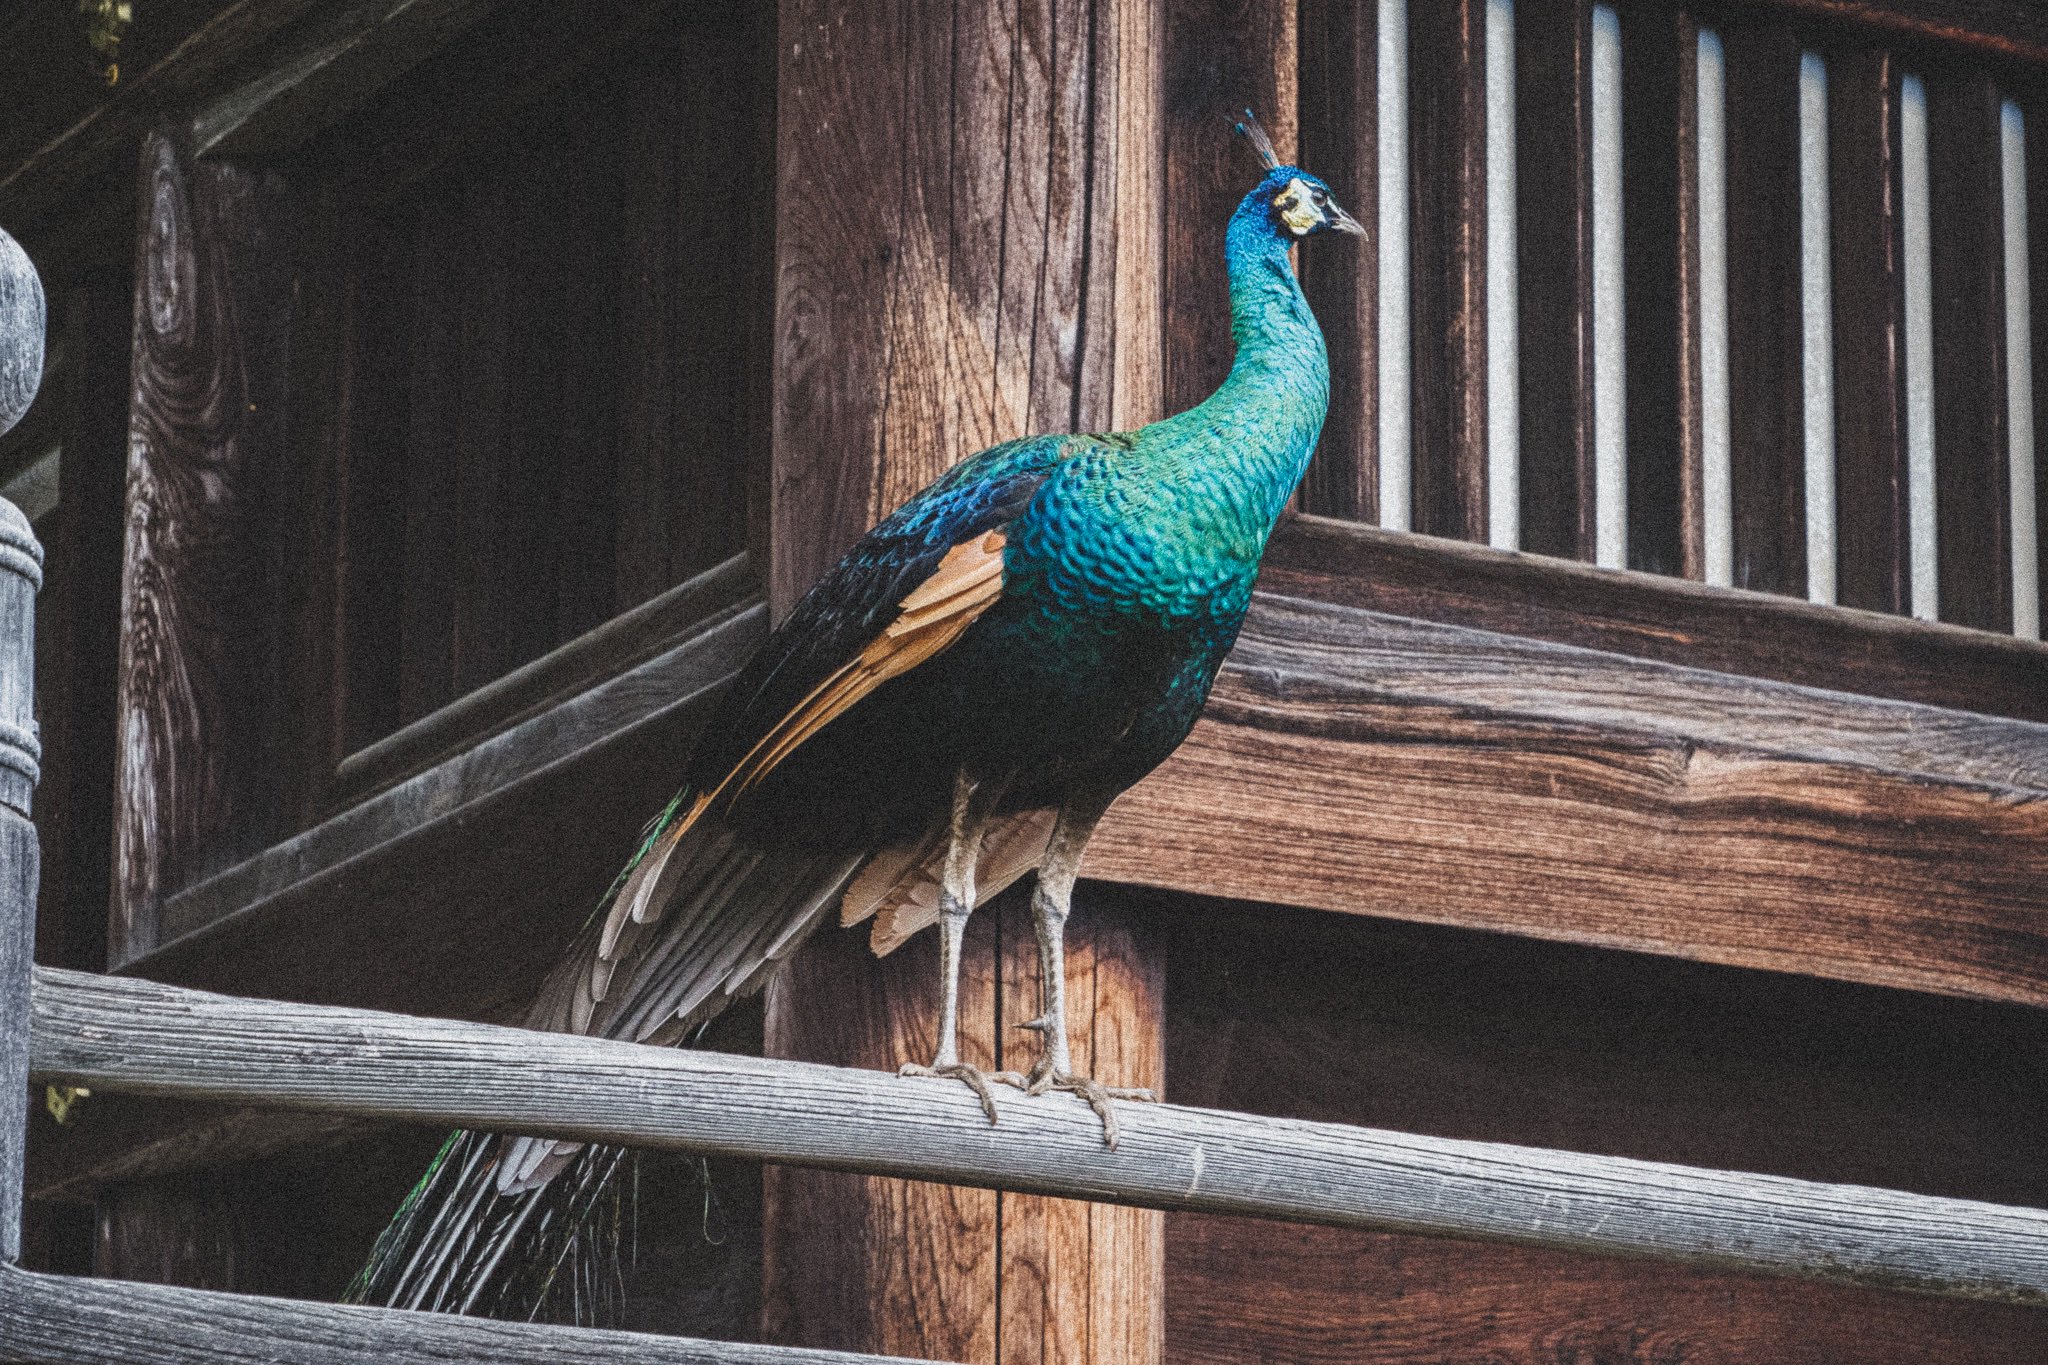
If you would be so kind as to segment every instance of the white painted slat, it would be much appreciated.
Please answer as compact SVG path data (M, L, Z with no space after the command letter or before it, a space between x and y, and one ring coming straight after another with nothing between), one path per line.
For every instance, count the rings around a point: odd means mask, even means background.
M1591 190L1593 225L1593 368L1595 563L1602 568L1624 568L1627 564L1626 371L1623 218L1623 179L1620 28L1617 11L1609 5L1595 6L1591 26Z
M1379 523L1382 528L1406 531L1411 525L1410 273L1408 135L1407 0L1378 0L1378 388Z
M1937 620L1939 610L1936 533L1936 470L1931 251L1927 109L1925 87L1918 75L1905 75L1901 86L1902 260L1904 284L1908 538L1911 615L1924 620Z
M1804 465L1808 600L1826 605L1836 602L1836 532L1837 527L1833 315L1826 66L1818 53L1802 54L1799 101L1799 135L1801 181L1802 372L1804 413Z
M1519 549L1519 362L1515 43L1514 0L1488 0L1486 21L1487 319L1488 540L1494 548Z
M1702 406L1702 496L1705 582L1728 587L1733 581L1732 480L1728 345L1726 180L1725 149L1725 50L1717 32L1702 28L1697 43L1697 157L1700 230L1700 279Z
M2036 490L2037 477L2031 337L2032 330L2028 242L2029 226L2024 117L2017 105L2008 99L2002 106L2001 131L2009 439L2010 509L2014 634L2035 640L2041 637L2041 617Z

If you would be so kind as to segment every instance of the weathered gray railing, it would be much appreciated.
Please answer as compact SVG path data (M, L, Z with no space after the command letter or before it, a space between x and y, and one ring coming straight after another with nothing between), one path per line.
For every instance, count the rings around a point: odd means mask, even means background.
M1119 1104L1120 1148L1106 1152L1094 1115L1067 1096L997 1098L1002 1121L992 1128L966 1088L838 1067L659 1048L368 1011L234 998L124 978L39 968L35 975L32 1067L38 1078L135 1093L315 1109L361 1116L596 1140L1171 1209L1249 1215L1360 1228L1489 1239L2021 1303L2048 1304L2048 1211L1849 1186L1166 1105Z
M18 1268L22 1152L30 1077L101 1088L661 1147L1097 1200L1630 1255L1967 1298L2048 1306L2048 1211L1772 1177L1161 1105L1121 1107L1122 1146L1106 1153L1093 1115L1066 1097L1010 1098L993 1128L964 1088L823 1066L661 1049L383 1013L232 998L146 982L32 967L37 845L27 817L37 760L31 689L33 603L41 556L25 518L0 500L0 1351L8 1360L190 1362L256 1358L324 1362L476 1359L567 1363L617 1358L714 1364L878 1361L878 1357L504 1323L36 1274Z

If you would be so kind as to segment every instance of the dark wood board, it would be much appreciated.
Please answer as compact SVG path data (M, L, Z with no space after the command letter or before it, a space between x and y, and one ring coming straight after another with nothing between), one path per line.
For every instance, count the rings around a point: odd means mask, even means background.
M1911 605L1906 503L1900 117L1900 67L1886 49L1844 44L1828 49L1830 208L1835 374L1836 601L1846 606L1900 614Z
M1147 918L1170 926L1168 1054L1177 1101L1458 1136L1556 1145L2040 1205L2048 1196L2048 1148L2029 1116L2038 1085L2045 1017L2038 1011L1430 927L1145 892ZM1172 1360L1407 1361L1428 1365L1444 1360L1669 1362L2028 1361L2043 1315L1613 1260L1176 1214L1167 1217L1169 1350Z
M1696 579L1704 575L1701 487L1701 394L1698 171L1696 151L1698 26L1688 10L1663 0L1620 6L1621 39L1624 248L1625 409L1628 549L1630 568Z
M1931 240L1935 243L1932 286L1937 549L1939 614L1943 620L1990 630L2009 630L2012 625L2005 311L1999 86L1989 74L1933 72L1926 76Z
M1755 677L2024 719L2048 721L2048 649L2011 637L1864 612L1823 608L1783 597L1717 588L1646 574L1612 574L1556 560L1425 540L1314 517L1299 517L1280 528L1268 552L1260 583L1270 591Z
M1806 586L1800 157L1798 144L1801 42L1789 27L1748 23L1724 26L1725 70L1728 380L1734 586L1804 597Z
M1531 552L1590 561L1595 554L1593 408L1591 0L1527 0L1515 13L1515 103L1520 411L1520 547Z
M1121 797L1089 850L1085 871L1112 880L1510 932L1995 1000L2048 1004L2048 943L2039 934L2048 867L2048 805L2040 800L2048 727L1872 701L1441 627L1424 628L1315 604L1259 603L1193 736L1154 776Z
M142 199L151 206L137 246L137 311L122 600L115 902L109 934L111 956L126 960L155 944L154 912L165 897L255 851L283 830L296 803L296 773L270 761L286 695L266 468L281 457L287 390L290 213L278 183L261 175L192 163L173 138L153 134L145 148Z
M1411 381L1413 528L1422 533L1480 542L1487 539L1486 265L1485 48L1486 7L1482 0L1445 0L1408 9Z
M1318 514L1370 523L1378 521L1378 131L1378 31L1376 7L1359 0L1303 0L1299 12L1300 162L1331 185L1338 198L1369 231L1355 242L1323 241L1310 245L1300 256L1301 283L1326 339L1331 365L1331 397L1322 440L1300 490L1300 506Z
M1302 1365L1429 1365L1468 1360L1503 1365L1597 1362L1601 1365L1776 1365L1827 1359L1869 1365L2025 1365L2036 1360L2048 1317L2040 1309L1938 1303L1869 1291L1824 1288L1702 1271L1516 1249L1479 1248L1391 1235L1299 1228L1201 1215L1171 1215L1167 1224L1168 1340L1171 1359L1191 1365L1233 1365L1250 1359Z

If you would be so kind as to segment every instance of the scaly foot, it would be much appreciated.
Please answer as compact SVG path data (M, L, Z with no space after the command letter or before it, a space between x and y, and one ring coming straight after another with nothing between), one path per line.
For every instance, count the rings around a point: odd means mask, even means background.
M989 1085L990 1079L1007 1079L1007 1074L993 1077L970 1064L957 1063L938 1063L930 1066L908 1063L899 1068L899 1076L954 1079L964 1083L977 1095L990 1125L998 1123L998 1114Z
M1117 1149L1120 1132L1109 1101L1120 1100L1154 1103L1158 1102L1154 1092L1145 1088L1110 1087L1091 1078L1056 1069L1047 1061L1041 1060L1027 1077L1013 1072L996 1073L988 1079L1016 1086L1032 1096L1042 1095L1049 1090L1060 1090L1075 1094L1087 1102L1102 1124L1105 1148L1112 1151Z

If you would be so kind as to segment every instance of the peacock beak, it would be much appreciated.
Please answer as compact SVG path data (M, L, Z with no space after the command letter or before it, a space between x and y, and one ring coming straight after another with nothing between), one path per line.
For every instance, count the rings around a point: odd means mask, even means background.
M1331 229L1356 235L1363 236L1367 234L1367 229L1357 220L1332 199L1326 206L1326 226Z

